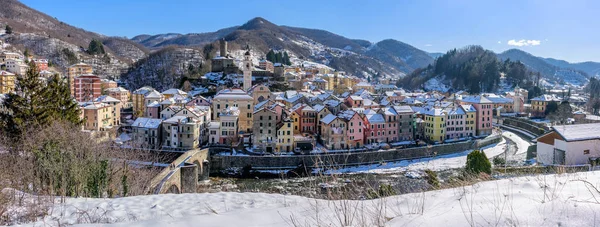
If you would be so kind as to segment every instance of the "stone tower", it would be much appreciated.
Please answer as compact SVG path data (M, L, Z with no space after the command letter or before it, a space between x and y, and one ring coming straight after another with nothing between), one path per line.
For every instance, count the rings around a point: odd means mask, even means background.
M244 89L247 93L248 92L252 85L252 74L253 64L252 62L250 50L246 50L248 51L244 54L243 67L243 91Z
M227 57L227 43L224 38L220 40L220 56L223 57Z

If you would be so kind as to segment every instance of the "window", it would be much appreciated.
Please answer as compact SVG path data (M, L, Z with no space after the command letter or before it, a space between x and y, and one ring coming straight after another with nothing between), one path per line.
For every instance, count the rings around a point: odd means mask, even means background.
M587 155L590 154L590 150L587 150L587 149L582 152Z

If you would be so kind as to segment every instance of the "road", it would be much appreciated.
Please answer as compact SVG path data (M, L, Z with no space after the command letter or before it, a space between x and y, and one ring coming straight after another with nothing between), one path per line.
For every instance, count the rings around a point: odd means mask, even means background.
M502 134L507 142L507 150L503 153L498 156L504 158L505 158L509 165L524 165L526 161L527 151L528 147L533 144L532 143L512 132L504 130Z

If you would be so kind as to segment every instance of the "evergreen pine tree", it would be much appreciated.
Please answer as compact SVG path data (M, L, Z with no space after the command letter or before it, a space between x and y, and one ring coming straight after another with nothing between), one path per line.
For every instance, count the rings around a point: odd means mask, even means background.
M5 33L8 34L12 34L13 30L11 29L13 28L8 25L6 25L5 29Z
M275 54L275 59L274 63L281 63L282 61L282 56L281 52L279 52Z
M283 59L283 64L287 65L291 65L291 63L288 53L286 52L288 51L284 52Z
M18 77L15 86L15 91L8 94L4 102L4 106L8 110L0 112L0 117L2 130L15 138L20 136L25 130L34 126L45 125L50 122L50 113L46 110L45 106L47 103L46 96L48 95L46 92L45 86L39 78L39 73L35 65L30 64L26 74Z
M273 50L272 49L270 50L269 51L266 56L266 58L268 61L275 62L275 54Z
M105 52L102 42L98 41L100 40L93 39L90 43L87 50L88 54L92 55L99 54L104 54Z
M80 118L80 109L77 102L71 97L70 90L68 83L60 79L59 75L54 75L49 81L47 87L47 94L49 94L46 98L50 99L48 101L47 112L52 116L50 116L52 120L59 120L64 121L75 124L80 124L83 122Z

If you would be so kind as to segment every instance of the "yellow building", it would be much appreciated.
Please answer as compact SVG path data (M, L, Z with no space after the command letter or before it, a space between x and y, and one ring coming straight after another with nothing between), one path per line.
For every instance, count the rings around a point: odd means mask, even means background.
M282 122L277 125L277 136L276 151L279 152L290 152L294 151L294 141L293 124L292 120L288 118L289 119L284 119Z
M476 134L476 118L477 110L471 105L461 105L461 108L465 111L466 115L465 127L466 135L469 136L475 136Z
M446 123L445 121L446 117L446 113L438 108L434 108L424 112L424 134L426 139L432 142L440 142L444 141L446 128Z
M296 134L300 133L300 116L297 112L293 111L291 115L291 118L293 122L293 128L294 134Z
M541 96L531 99L532 115L539 117L541 117L545 116L545 112L548 104L552 102L557 102L555 103L560 104L561 101L562 100L554 95L541 95Z
M244 91L237 88L229 89L222 90L217 93L213 99L212 105L213 109L212 114L212 120L216 121L220 121L220 112L227 109L229 107L237 107L239 110L239 131L247 132L252 132L253 122L254 103L254 99Z
M113 118L111 112L113 108L108 104L96 102L91 103L85 103L82 107L83 121L84 119L83 130L99 131L103 131L113 127Z
M154 96L163 96L154 89L150 87L142 87L142 88L135 90L131 95L133 107L134 114L137 118L138 117L144 116L144 113L146 109L146 106L152 102L150 101L158 101L158 102L162 101L162 99L154 100L146 100L146 97L151 94Z
M15 88L15 85L16 75L12 73L5 71L0 71L0 94L4 94L12 92Z

